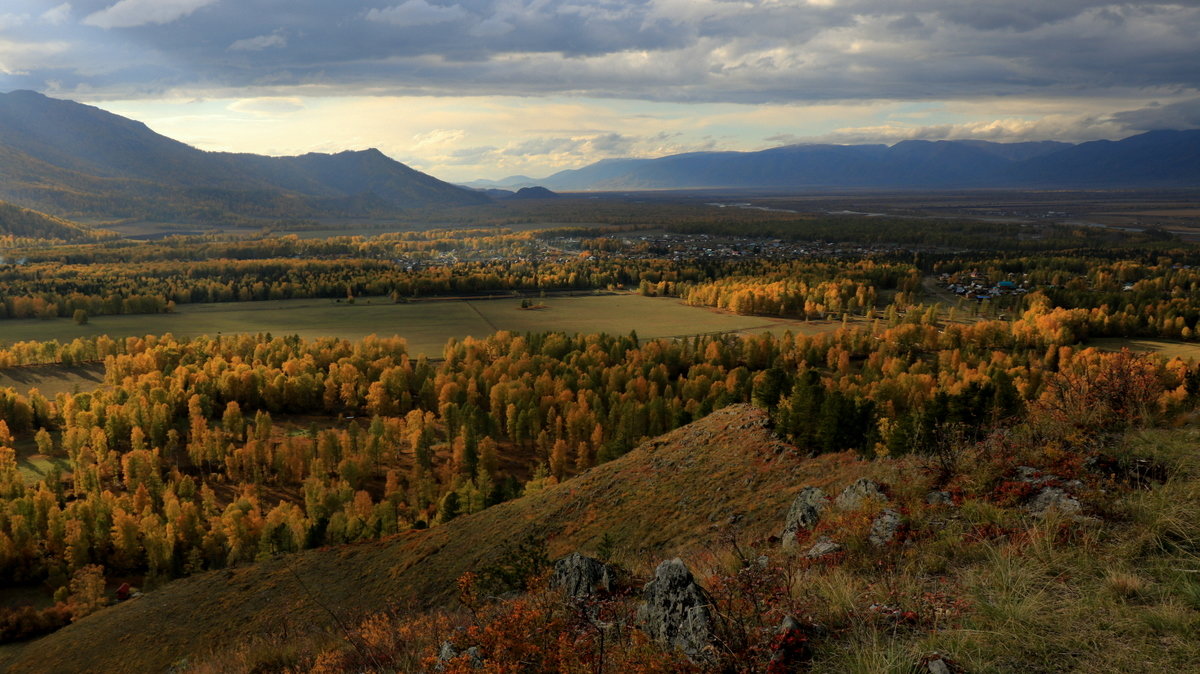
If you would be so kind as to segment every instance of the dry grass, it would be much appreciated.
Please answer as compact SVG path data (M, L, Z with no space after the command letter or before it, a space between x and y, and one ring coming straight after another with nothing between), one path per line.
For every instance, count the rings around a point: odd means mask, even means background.
M397 305L387 298L358 298L354 304L325 299L308 299L180 305L173 314L95 316L86 325L77 325L69 318L0 320L0 342L57 339L61 341L106 334L115 338L171 333L178 337L248 333L297 334L307 339L334 337L357 340L372 334L405 337L411 354L440 357L449 338L484 337L503 329L517 333L550 331L625 334L635 330L642 339L687 336L706 333L758 334L763 332L815 334L840 329L840 322L810 322L759 316L745 316L688 306L676 299L643 297L635 294L581 294L577 296L557 295L538 300L546 305L543 311L520 311L520 300L512 296L504 299L424 301ZM65 382L68 392L74 383L68 377Z
M1118 351L1125 348L1135 352L1148 353L1155 353L1169 359L1178 358L1186 361L1200 359L1200 344L1173 340L1157 339L1123 338L1095 338L1087 341L1087 346L1093 346L1100 349L1110 351Z

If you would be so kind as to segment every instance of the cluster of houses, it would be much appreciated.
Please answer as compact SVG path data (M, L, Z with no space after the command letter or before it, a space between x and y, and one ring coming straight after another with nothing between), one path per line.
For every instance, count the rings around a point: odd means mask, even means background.
M863 257L882 252L894 253L897 248L889 245L864 245L815 241L796 242L784 240L702 234L643 233L589 238L608 238L619 242L623 259L665 259L675 261L687 261L701 259L734 259L738 258L793 259L818 256ZM566 250L581 250L585 239L578 237L558 237L550 240L551 244Z
M1031 291L1023 282L1019 284L1012 280L1004 280L994 283L977 273L970 273L956 279L949 274L941 274L939 278L939 284L951 292L962 297L979 301L988 300L1008 295L1022 295Z

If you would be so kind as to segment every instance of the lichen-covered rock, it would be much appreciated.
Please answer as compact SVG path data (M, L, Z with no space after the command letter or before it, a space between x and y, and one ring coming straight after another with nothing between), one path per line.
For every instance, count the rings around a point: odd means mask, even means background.
M680 559L676 558L661 563L656 569L655 576L644 588L644 600L637 610L637 622L655 641L678 649L694 661L703 661L709 657L714 628L709 596L695 581L689 569Z
M571 597L580 598L590 596L599 592L608 593L613 590L614 575L609 566L600 561L575 552L556 561L550 585L561 590Z
M827 497L821 489L809 486L801 490L791 505L786 517L784 530L781 536L784 550L793 550L796 546L796 536L799 531L810 529L818 522L827 503Z
M877 547L881 547L893 541L903 522L902 516L895 510L888 509L883 511L873 520L868 538L869 543Z
M863 506L866 501L873 500L883 502L888 500L879 484L867 478L860 478L842 491L835 500L836 507L841 510L856 510Z
M1043 517L1051 511L1057 511L1061 514L1071 516L1078 515L1082 509L1081 503L1063 490L1056 487L1043 487L1025 506L1026 510L1038 517Z
M946 491L932 491L927 494L925 501L929 505L953 505L953 499L950 493Z
M828 537L820 537L805 553L805 558L814 559L839 552L843 549L842 546Z

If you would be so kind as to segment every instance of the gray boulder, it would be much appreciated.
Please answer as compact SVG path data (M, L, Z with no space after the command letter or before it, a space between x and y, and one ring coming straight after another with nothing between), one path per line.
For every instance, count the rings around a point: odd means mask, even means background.
M569 596L575 598L584 598L600 592L607 593L612 592L614 583L613 574L609 566L597 560L575 552L555 562L553 574L550 580L552 586L561 590Z
M814 487L805 487L799 493L792 503L786 518L783 532L781 536L784 549L789 550L796 548L796 534L802 530L811 529L819 520L821 515L827 504L826 496L821 489Z
M868 538L869 543L877 547L881 547L893 541L903 522L902 516L895 510L888 509L883 511L873 520Z
M930 505L953 505L953 499L950 493L946 491L930 491L926 497L926 503Z
M805 558L814 559L839 552L843 549L842 546L828 537L821 537L805 552Z
M1037 517L1045 517L1050 511L1055 510L1064 515L1073 516L1077 515L1083 510L1080 502L1061 489L1054 487L1044 487L1025 505L1025 509Z
M661 644L678 649L694 661L708 660L710 653L709 648L713 639L714 625L710 608L711 602L707 594L695 581L689 569L680 559L676 558L661 563L656 569L655 576L644 588L644 600L637 610L637 621L644 631Z
M927 670L930 674L952 674L951 670L944 660L939 657L939 658L930 659L926 666Z
M444 641L439 650L438 659L436 667L437 671L444 671L446 663L464 653L468 656L471 667L477 669L482 669L484 666L484 661L477 647L472 646L464 651L458 651L450 641Z
M836 507L841 510L856 510L863 506L866 501L873 500L883 502L888 500L878 483L866 478L860 478L842 491L835 500Z

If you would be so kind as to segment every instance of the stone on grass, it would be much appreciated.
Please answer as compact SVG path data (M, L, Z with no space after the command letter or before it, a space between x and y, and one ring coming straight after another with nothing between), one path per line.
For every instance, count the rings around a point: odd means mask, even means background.
M887 501L887 497L883 492L879 484L867 478L860 478L842 491L835 500L835 504L839 510L856 510L863 506L866 500Z
M934 659L930 659L926 666L927 670L930 674L952 674L951 669L942 658L936 658Z
M1043 517L1053 510L1061 514L1071 516L1078 515L1082 509L1081 503L1063 490L1056 487L1043 487L1025 506L1026 510L1038 517Z
M809 634L802 624L793 617L789 615L784 618L777 632L767 671L773 674L780 674L803 671L807 662L813 657L809 644Z
M637 609L637 622L650 637L661 644L678 649L695 662L709 659L714 630L713 619L710 608L711 602L707 594L695 581L688 567L679 558L661 562L656 570L654 579L645 585L642 604Z
M953 505L953 499L950 493L946 491L932 491L927 494L925 501L929 505Z
M561 590L572 598L584 598L599 593L610 593L613 588L613 574L609 566L598 560L574 552L556 561L550 585Z
M888 509L883 511L873 520L868 540L874 546L881 547L893 541L903 522L902 516L895 510Z
M796 534L802 530L810 529L818 522L827 502L826 496L821 489L809 486L802 489L792 503L786 517L784 529L781 538L785 550L790 550L796 548Z
M821 537L805 552L805 558L814 559L839 552L843 549L841 545L828 537Z

